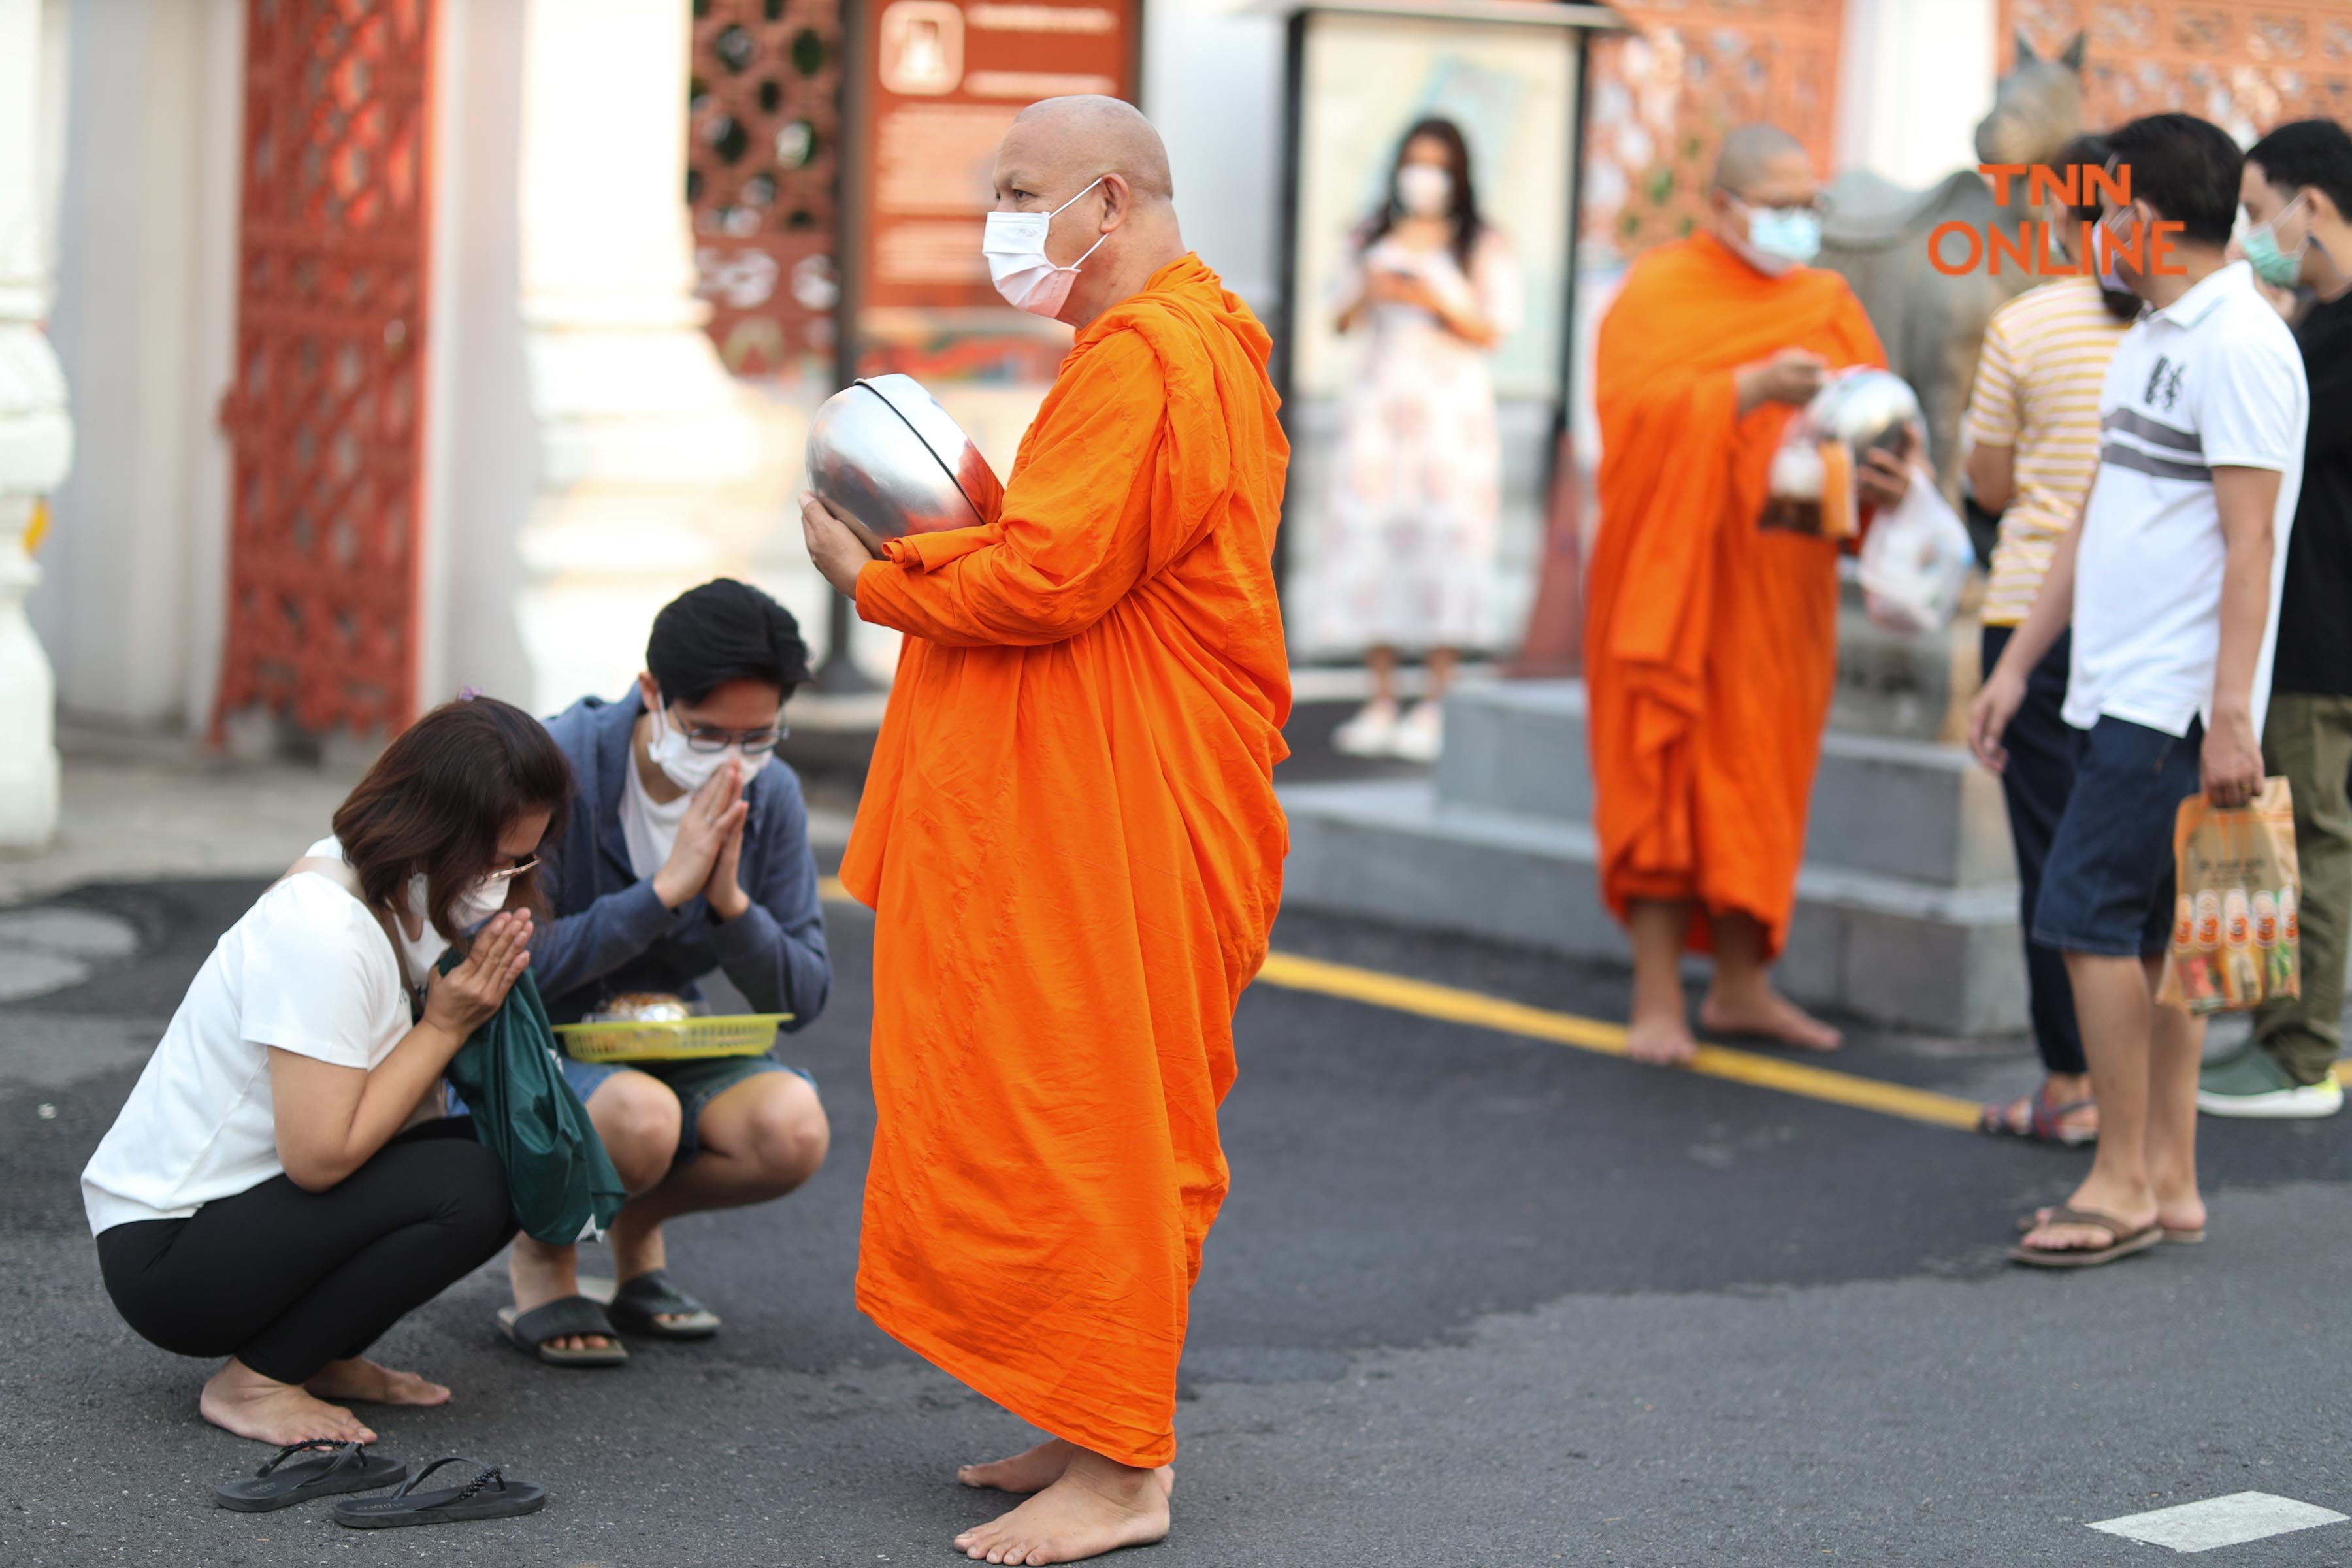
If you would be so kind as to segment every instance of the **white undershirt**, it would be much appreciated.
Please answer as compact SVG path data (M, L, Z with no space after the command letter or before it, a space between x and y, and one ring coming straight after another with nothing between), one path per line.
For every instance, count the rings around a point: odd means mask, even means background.
M625 767L625 786L618 811L633 874L641 879L651 878L667 862L685 816L694 798L692 792L682 793L667 804L654 801L643 784L634 740Z

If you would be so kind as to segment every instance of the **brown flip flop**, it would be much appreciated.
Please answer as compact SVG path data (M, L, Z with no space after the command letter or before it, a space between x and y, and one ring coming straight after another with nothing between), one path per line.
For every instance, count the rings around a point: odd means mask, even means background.
M2054 1226L2092 1226L2106 1230L2113 1239L2108 1247L2091 1248L2038 1248L2021 1241L2008 1249L2011 1261L2029 1266L2048 1268L2078 1268L2100 1266L2151 1248L2164 1239L2163 1227L2154 1221L2134 1230L2112 1216L2098 1212L2063 1205L2053 1210L2045 1223Z
M2176 1245L2202 1245L2207 1239L2207 1227L2179 1227L2163 1226L2161 1238L2167 1243ZM2047 1222L2040 1212L2020 1215L2015 1226L2021 1235L2031 1233Z

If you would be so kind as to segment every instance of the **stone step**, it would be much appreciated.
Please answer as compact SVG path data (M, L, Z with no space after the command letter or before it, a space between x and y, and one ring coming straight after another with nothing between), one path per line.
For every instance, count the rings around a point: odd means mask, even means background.
M1428 779L1397 779L1295 786L1281 792L1292 831L1284 907L1359 917L1408 928L1466 934L1587 959L1628 961L1624 934L1601 902L1594 837L1587 825L1443 799ZM1945 888L1833 867L1809 865L1801 874L1790 942L1777 974L1789 994L1803 1002L1878 1023L1953 1036L2008 1033L2025 1027L2025 994L2013 884Z
M1999 781L1976 766L1964 748L1832 731L1826 735L1813 796L1806 852L1807 862L1949 888L1989 888L2013 881L2014 868ZM1444 802L1571 823L1591 821L1594 803L1585 730L1586 697L1581 681L1491 681L1457 688L1446 697L1445 747L1435 773L1437 793Z

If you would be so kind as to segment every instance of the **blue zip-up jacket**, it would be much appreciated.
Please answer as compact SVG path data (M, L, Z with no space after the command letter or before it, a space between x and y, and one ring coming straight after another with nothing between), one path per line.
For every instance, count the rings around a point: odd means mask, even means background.
M617 993L649 990L698 997L699 978L721 969L758 1012L791 1012L787 1030L803 1026L819 1016L828 998L831 976L806 811L796 773L779 759L752 774L738 876L751 906L735 921L719 921L698 893L673 912L632 869L619 816L633 729L645 706L635 689L620 702L584 698L546 725L575 771L576 790L563 838L541 879L558 918L535 936L530 967L553 1023L575 1022Z

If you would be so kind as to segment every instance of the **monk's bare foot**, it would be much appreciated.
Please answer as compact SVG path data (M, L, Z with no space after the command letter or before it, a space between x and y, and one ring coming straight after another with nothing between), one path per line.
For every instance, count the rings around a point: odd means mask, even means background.
M970 1488L999 1490L1022 1495L1034 1494L1059 1480L1080 1450L1066 1440L1053 1437L1019 1454L992 1462L961 1467L957 1473L960 1483Z
M1066 1440L1054 1437L1021 1453L998 1461L961 1467L957 1474L961 1485L1027 1496L1041 1491L1061 1479L1075 1458L1085 1451ZM1153 1473L1160 1479L1163 1496L1172 1496L1174 1474L1172 1465L1160 1468Z
M200 1395L199 1411L205 1419L236 1436L280 1446L319 1439L371 1444L377 1435L348 1409L321 1401L304 1387L268 1379L233 1358L205 1384Z
M1679 1016L1661 1015L1648 1017L1636 1016L1629 1026L1627 1036L1627 1054L1631 1059L1650 1065L1674 1068L1686 1065L1695 1058L1698 1046L1688 1026Z
M310 1394L324 1399L337 1399L389 1405L430 1406L445 1404L452 1398L451 1390L411 1372L390 1370L362 1357L331 1363L304 1385Z
M1128 1468L1085 1450L1075 1450L1062 1476L1007 1514L957 1537L954 1543L968 1558L997 1564L1031 1565L1076 1562L1126 1547L1151 1544L1166 1537L1170 1527L1169 1500L1160 1472Z
M1702 1027L1711 1034L1753 1037L1814 1051L1833 1051L1843 1044L1842 1033L1808 1014L1766 985L1740 992L1715 991L1702 1004L1699 1016Z

